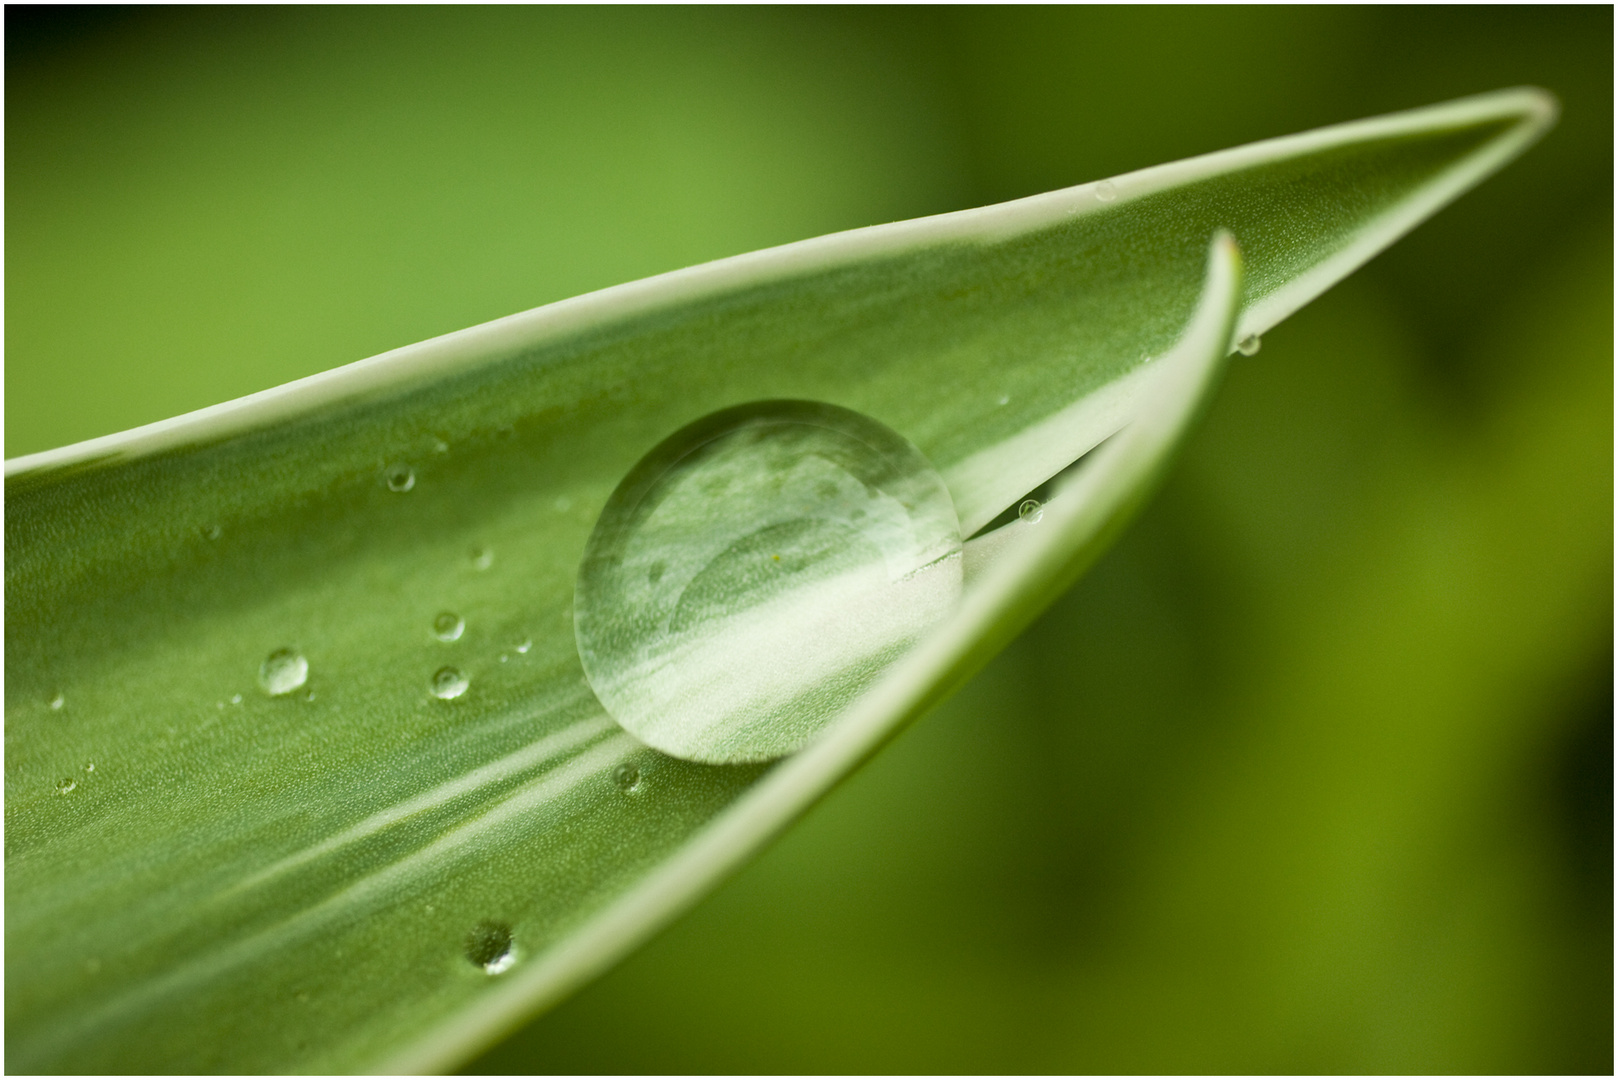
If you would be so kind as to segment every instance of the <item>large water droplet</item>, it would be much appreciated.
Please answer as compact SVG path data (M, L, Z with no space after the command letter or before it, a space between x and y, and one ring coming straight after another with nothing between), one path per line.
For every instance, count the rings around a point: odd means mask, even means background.
M574 596L576 639L589 684L611 714L643 742L678 757L712 763L768 760L800 749L952 607L961 590L961 543L955 509L943 480L916 447L876 421L845 409L811 402L762 402L718 412L674 434L641 460L613 493L589 540Z
M301 654L291 648L283 648L271 653L261 665L258 678L261 686L269 695L276 696L286 694L304 685L308 676L308 662ZM239 694L231 700L239 703Z
M514 964L516 958L512 930L507 924L490 920L484 920L475 925L465 939L465 954L471 963L492 975L504 972Z
M453 642L461 637L465 628L465 621L455 613L445 612L440 614L434 619L432 628L435 637L444 642Z
M396 464L388 467L385 473L385 482L390 491L401 493L410 491L415 483L415 475L413 469L403 464Z
M456 668L447 666L439 669L434 675L430 685L431 692L435 697L445 700L450 700L460 697L469 688L469 679Z
M1236 351L1245 356L1253 356L1260 351L1262 343L1260 336L1256 334L1252 334L1245 337L1238 342Z
M1043 504L1037 499L1030 498L1023 501L1018 508L1018 516L1020 520L1029 524L1036 524L1043 518Z

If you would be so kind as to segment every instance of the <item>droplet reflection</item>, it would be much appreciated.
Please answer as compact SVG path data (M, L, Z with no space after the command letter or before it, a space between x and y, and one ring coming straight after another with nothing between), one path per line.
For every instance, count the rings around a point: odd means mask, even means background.
M921 452L894 431L859 413L819 403L776 401L725 409L683 429L646 454L614 492L596 525L580 568L574 602L576 639L589 684L614 718L641 741L677 757L712 763L768 760L800 749L951 609L961 588L961 542L952 499L942 479Z
M491 975L497 975L507 970L514 964L516 960L512 928L505 923L489 920L478 922L467 935L465 942L465 954L470 963Z
M621 791L630 792L638 788L640 781L640 772L637 766L631 763L619 764L613 771L612 778L614 783Z
M469 687L469 679L456 668L447 666L438 670L433 676L430 687L432 695L443 700L451 700L462 696Z
M271 696L284 695L303 686L307 680L309 667L306 658L291 648L282 648L271 653L261 664L258 679L261 688ZM232 698L232 703L239 703L241 697L237 695Z
M416 479L413 469L405 465L397 464L389 467L385 474L385 482L389 490L398 493L409 492L413 487Z

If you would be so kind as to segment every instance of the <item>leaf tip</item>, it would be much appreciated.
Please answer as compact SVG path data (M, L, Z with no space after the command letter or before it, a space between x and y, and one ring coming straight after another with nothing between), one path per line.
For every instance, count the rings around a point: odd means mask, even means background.
M1561 103L1555 94L1541 87L1526 85L1498 92L1508 104L1508 108L1519 115L1530 142L1537 140L1557 124L1561 113Z

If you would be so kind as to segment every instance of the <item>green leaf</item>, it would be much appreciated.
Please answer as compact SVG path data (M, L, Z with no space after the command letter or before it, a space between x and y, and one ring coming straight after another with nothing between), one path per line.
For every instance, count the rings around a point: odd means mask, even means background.
M1555 116L1548 95L1519 89L1245 147L1008 204L831 236L664 275L500 320L160 424L7 463L7 1064L21 1071L326 1071L449 1067L611 963L695 898L1011 637L1087 565L1145 495L1210 389L1233 342L1256 337L1533 142ZM870 417L911 441L943 476L965 536L966 587L954 612L836 717L810 747L777 763L705 766L647 749L606 717L583 677L574 636L573 581L593 525L619 481L665 436L725 408L769 398L825 402ZM307 659L307 683L278 695L280 673L260 667L283 648ZM1042 519L991 526L1036 489L1046 499ZM431 687L445 666L467 678L466 692L444 700ZM441 612L464 618L464 633L433 633Z

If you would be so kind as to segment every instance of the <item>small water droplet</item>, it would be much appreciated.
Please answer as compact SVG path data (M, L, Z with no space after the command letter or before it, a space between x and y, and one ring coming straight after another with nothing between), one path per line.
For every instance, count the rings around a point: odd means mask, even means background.
M449 445L444 439L434 438L433 450L437 453L447 453L449 449Z
M625 763L617 766L612 773L613 783L621 790L627 792L634 791L640 784L640 771L636 765L629 763Z
M452 642L458 640L463 634L465 627L465 622L460 616L451 612L443 612L434 619L432 629L434 636L444 642Z
M314 690L310 689L305 692L304 697L304 701L313 701L316 696Z
M222 529L219 524L213 523L203 527L201 531L205 539L212 540L216 540L220 538L222 534Z
M65 697L63 693L58 692L52 697L48 703L48 707L53 711L61 711L65 705Z
M492 564L493 554L491 549L484 547L474 548L471 554L471 562L473 567L480 571L489 569Z
M1236 351L1245 356L1253 356L1260 351L1262 343L1260 335L1253 334L1245 337L1238 342Z
M1094 190L1095 197L1102 202L1110 202L1116 199L1117 195L1117 191L1115 185L1110 181L1103 180L1096 184Z
M1020 520L1029 524L1037 524L1043 517L1043 506L1039 500L1031 498L1023 501L1019 506L1018 515Z
M385 474L385 482L390 491L401 493L410 491L413 487L416 479L413 469L403 464L397 464L388 467Z
M299 652L290 648L282 648L271 653L261 664L258 680L263 690L271 696L283 695L300 688L306 683L308 676L308 662ZM238 694L232 697L232 704L239 704L242 696Z
M66 795L74 791L77 786L77 781L69 776L58 781L56 785L56 790L59 795Z
M432 678L431 691L434 696L443 700L455 699L465 693L469 685L469 679L456 668L447 666L438 670Z
M998 399L997 404L1000 406L1004 406L1008 404L1010 399L1009 395L1001 395Z
M509 654L501 653L498 658L498 662L503 663L507 663L509 660Z
M96 768L94 762L87 762L85 768L86 773L94 773Z
M499 974L509 969L514 963L516 958L512 931L510 925L490 920L478 922L467 935L465 942L465 954L471 963L492 975Z
M953 607L961 589L960 531L949 489L925 457L899 434L862 414L820 403L773 401L722 410L681 430L648 453L615 489L589 540L574 592L576 642L589 684L612 716L641 741L677 757L712 763L768 760L801 749Z
M243 701L243 695L242 696L239 692L231 697L230 702L233 705L240 705Z
M521 654L525 654L529 652L532 646L532 639L525 639L515 646L515 651Z

